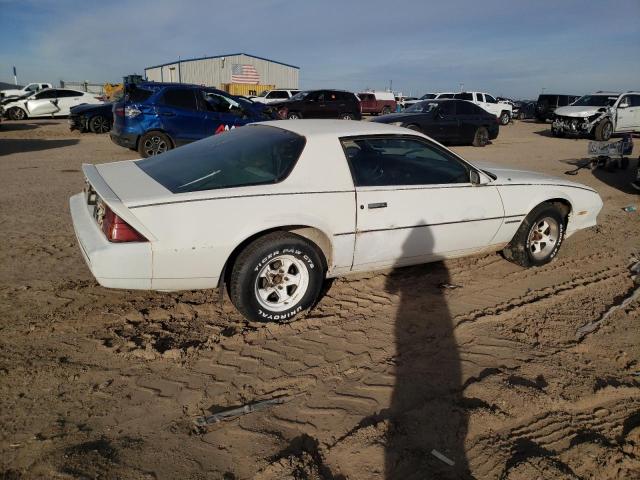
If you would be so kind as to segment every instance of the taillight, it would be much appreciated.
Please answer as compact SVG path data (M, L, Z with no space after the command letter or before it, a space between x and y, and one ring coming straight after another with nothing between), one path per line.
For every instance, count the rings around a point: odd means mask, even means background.
M141 114L142 112L138 108L130 106L126 106L124 110L124 115L129 118L133 118Z
M124 111L124 107L116 107L114 110L115 115L120 117L124 117L125 112Z
M144 242L149 241L117 215L107 206L105 206L105 212L102 223L102 231L110 242Z

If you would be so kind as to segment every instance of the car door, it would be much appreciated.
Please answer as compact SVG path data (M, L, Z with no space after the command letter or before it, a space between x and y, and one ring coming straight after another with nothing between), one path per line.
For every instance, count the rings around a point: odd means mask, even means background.
M195 88L175 87L169 87L163 92L156 108L156 112L161 128L169 135L176 145L182 145L203 138L204 134L203 125L204 116L198 105Z
M409 135L382 135L345 138L341 139L354 180L357 205L357 224L353 266L354 270L411 264L479 251L490 245L503 220L504 209L496 187L489 185L473 185L470 181L471 167L449 152L423 138Z
M33 117L54 115L61 111L58 106L57 89L48 89L37 93L29 98L25 103L25 106L28 112L29 116Z
M437 126L439 140L445 142L454 140L458 137L459 121L456 112L456 105L457 101L453 100L446 100L440 102L437 110L435 114L435 122Z
M57 95L59 112L55 115L69 115L71 107L78 105L82 103L86 103L83 98L84 96L83 92L71 90L59 89Z
M623 95L619 101L616 111L616 126L615 131L620 132L638 130L640 129L640 95Z
M310 92L301 102L301 113L303 118L328 118L326 97L328 97L328 92L324 91L318 91L314 92Z
M251 121L250 117L246 113L241 104L231 97L215 90L203 90L199 92L200 106L203 115L202 134L202 138L241 126Z

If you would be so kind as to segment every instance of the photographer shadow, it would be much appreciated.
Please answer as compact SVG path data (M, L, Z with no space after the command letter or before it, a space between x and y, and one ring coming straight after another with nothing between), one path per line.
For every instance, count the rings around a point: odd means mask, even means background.
M385 449L385 476L387 480L404 479L471 479L464 448L468 419L462 404L461 364L452 321L442 285L449 283L448 269L442 261L394 270L388 275L385 287L387 291L400 296L394 329L396 349L395 366L395 383L390 406L390 428ZM406 259L417 252L433 251L433 237L429 227L413 228L403 246L403 259L397 266L410 262Z

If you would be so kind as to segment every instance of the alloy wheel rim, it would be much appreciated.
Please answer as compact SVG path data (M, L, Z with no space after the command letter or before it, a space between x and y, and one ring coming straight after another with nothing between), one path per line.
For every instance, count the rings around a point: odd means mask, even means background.
M272 312L282 312L288 310L298 304L304 296L309 286L309 272L304 262L291 255L278 255L265 264L260 270L255 282L255 296L260 306Z
M109 130L108 129L108 124L105 118L101 117L97 117L94 121L95 126L99 133L104 133Z
M144 150L146 154L150 156L157 155L166 151L167 151L167 144L163 139L158 136L154 136L144 141Z
M16 120L20 120L24 119L25 115L24 111L18 108L14 111L14 117Z
M611 135L612 127L610 123L606 123L603 129L603 136L605 139L609 139Z
M541 260L547 258L556 246L559 238L559 233L560 229L557 221L550 217L546 217L537 221L532 227L528 235L527 248L534 259Z

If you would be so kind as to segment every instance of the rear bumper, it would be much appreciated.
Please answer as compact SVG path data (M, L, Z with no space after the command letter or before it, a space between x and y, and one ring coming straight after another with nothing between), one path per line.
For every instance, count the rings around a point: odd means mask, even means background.
M84 258L90 270L100 285L110 288L139 289L150 289L152 272L152 251L150 242L110 243L99 228L92 215L92 206L87 205L84 192L70 197L70 209L74 231Z
M138 134L126 133L121 132L117 133L112 131L110 134L110 137L113 142L120 146L131 149L136 149L139 136Z

